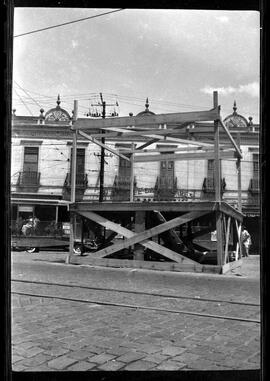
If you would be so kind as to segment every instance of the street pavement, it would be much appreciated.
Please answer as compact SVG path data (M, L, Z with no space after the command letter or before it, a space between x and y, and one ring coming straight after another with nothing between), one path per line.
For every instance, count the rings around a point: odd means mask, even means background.
M177 273L165 271L126 269L116 269L65 264L66 252L41 252L33 255L23 252L12 252L12 292L12 370L21 372L89 371L128 371L251 370L260 369L260 323L213 318L150 309L130 308L105 304L111 302L117 304L141 305L191 311L197 311L197 303L193 300L173 299L172 296L182 296L203 299L202 298L260 304L260 283L259 256L251 256L244 259L243 267L225 275L192 273ZM206 303L204 311L202 302L200 311L224 316L242 316L252 320L260 319L259 308L229 304L216 303L213 312ZM138 292L133 294L114 293L104 290L87 290L87 287L132 291ZM171 295L166 301L146 295L141 292ZM30 281L38 283L15 282L15 280ZM42 285L37 282L45 282L49 285ZM67 285L59 287L55 283ZM37 293L44 296L32 296Z

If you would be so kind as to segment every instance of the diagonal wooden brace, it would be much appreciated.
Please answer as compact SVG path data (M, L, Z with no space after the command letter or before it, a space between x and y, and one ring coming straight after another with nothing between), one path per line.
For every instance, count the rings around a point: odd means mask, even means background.
M195 261L188 259L184 256L171 250L152 241L147 241L147 239L168 230L202 216L208 213L208 212L197 211L188 213L182 216L178 217L138 234L136 234L120 225L113 222L95 213L88 211L84 212L80 212L80 214L86 217L107 228L115 231L120 234L124 236L129 239L122 242L101 250L92 255L93 258L101 258L123 249L129 247L134 244L139 243L148 248L160 254L177 262L182 262L184 259L189 262L196 263Z

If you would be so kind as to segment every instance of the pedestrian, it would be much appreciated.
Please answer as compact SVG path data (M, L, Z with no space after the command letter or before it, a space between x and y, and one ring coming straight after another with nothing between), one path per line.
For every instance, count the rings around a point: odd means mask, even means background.
M243 255L244 257L248 257L249 255L249 250L252 242L251 241L251 237L245 226L243 226L242 235L243 251Z
M29 236L31 233L33 227L33 223L32 223L31 219L27 219L29 220L25 220L27 221L23 224L22 229L21 229L24 236Z

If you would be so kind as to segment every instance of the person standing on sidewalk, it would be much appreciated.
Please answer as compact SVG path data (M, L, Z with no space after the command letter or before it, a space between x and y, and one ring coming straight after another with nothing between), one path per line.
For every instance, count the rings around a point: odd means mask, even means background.
M243 255L244 257L248 257L249 255L249 249L251 245L251 237L249 233L246 228L246 227L243 226L242 235L242 241L244 250L243 251Z

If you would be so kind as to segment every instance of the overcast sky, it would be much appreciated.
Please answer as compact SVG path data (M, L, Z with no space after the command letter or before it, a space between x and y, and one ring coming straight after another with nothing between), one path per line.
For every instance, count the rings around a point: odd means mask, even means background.
M115 107L122 117L130 112L135 114L145 109L145 97L149 97L150 109L156 113L178 112L211 109L213 105L212 92L218 89L221 112L223 118L232 112L233 102L237 102L237 111L247 118L252 115L254 122L259 122L260 40L259 12L251 11L151 10L141 10L127 9L107 15L23 36L18 35L27 32L111 11L111 9L85 8L81 9L45 8L15 8L14 25L14 39L13 74L13 107L18 115L38 115L41 107L46 111L56 105L56 98L59 93L62 101L61 106L70 113L75 99L79 101L79 116L83 117L89 110L90 105L99 101L99 93L102 92L104 100L111 105L118 101L119 107ZM109 106L107 112L114 111L114 106Z

